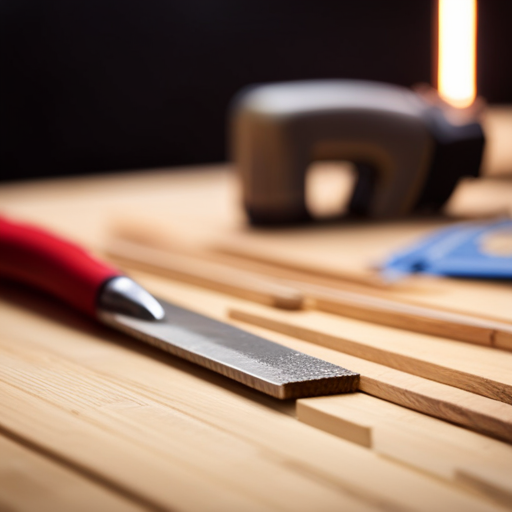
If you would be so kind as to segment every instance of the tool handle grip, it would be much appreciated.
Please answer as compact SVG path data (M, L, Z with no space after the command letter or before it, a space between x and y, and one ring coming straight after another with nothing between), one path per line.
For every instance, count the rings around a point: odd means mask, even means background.
M106 281L113 277L121 275L119 270L95 259L82 248L35 226L14 222L0 216L0 276L23 282L40 289L68 303L77 309L95 318L98 293Z

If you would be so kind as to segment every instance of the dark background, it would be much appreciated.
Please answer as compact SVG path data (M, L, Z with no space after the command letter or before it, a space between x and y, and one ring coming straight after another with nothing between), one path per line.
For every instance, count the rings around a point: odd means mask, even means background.
M386 81L407 86L431 80L432 0L313 0L309 1L275 0L87 0L1 0L0 113L1 179L10 179L222 161L226 159L225 120L228 103L237 90L249 83L312 78L359 78ZM480 0L479 5L479 93L493 103L512 102L512 2L508 0Z

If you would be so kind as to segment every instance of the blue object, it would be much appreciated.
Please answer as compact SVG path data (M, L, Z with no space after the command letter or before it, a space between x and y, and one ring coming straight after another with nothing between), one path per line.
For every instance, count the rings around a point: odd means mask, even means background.
M495 279L512 279L512 252L505 254L496 254L485 251L484 246L485 239L496 233L508 233L512 238L512 220L507 219L486 223L466 223L454 225L438 231L411 247L392 256L384 265L382 269L382 274L385 279L392 281L412 273L422 273L460 277Z

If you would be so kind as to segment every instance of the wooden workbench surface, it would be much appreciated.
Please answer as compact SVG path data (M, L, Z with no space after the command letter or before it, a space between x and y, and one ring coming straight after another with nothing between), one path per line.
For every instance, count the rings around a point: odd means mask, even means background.
M133 277L159 296L346 367L361 364L365 392L282 403L213 373L136 342L84 318L62 304L28 288L0 281L0 510L146 510L237 511L434 510L495 511L512 509L512 446L498 436L479 433L479 424L471 430L413 410L416 406L389 394L390 383L405 382L420 396L452 396L471 407L486 407L495 420L512 425L511 395L499 401L469 390L415 375L407 370L347 355L339 348L234 320L228 310L279 318L283 322L346 335L351 339L368 336L376 347L397 350L433 365L437 352L454 360L442 362L450 369L490 381L509 389L512 384L512 353L316 312L281 312L237 298L127 268ZM446 224L446 219L420 219L388 223L330 223L320 226L267 232L248 229L239 205L236 182L229 169L220 166L182 171L156 171L3 185L0 189L1 213L40 224L84 245L101 256L112 226L138 220L180 243L221 248L238 247L288 263L363 276L386 255L436 227ZM386 292L398 299L512 321L512 296L509 284L440 280L419 280ZM459 196L452 208L467 213L468 201ZM385 394L376 389L383 378L389 384ZM415 352L423 343L431 352ZM466 198L476 192L467 184ZM364 380L366 368L373 378Z

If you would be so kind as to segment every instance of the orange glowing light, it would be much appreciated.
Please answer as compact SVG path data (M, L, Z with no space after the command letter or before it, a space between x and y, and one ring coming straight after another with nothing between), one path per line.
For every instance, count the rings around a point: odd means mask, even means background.
M438 90L441 97L448 103L456 107L463 108L470 106L474 102L476 95L476 40L477 18L477 0L439 0L438 9Z

